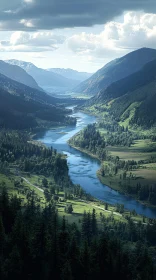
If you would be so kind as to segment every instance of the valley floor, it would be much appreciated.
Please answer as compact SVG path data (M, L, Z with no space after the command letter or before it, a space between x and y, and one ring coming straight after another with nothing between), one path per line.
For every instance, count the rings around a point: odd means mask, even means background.
M151 140L150 136L152 132L150 131L132 130L132 132L140 135L145 136L144 139L133 140L133 142L129 147L124 145L110 145L106 146L107 156L110 160L102 160L97 153L92 152L87 148L82 148L78 145L75 145L75 142L82 137L81 132L68 142L70 145L75 148L90 155L90 156L98 158L101 162L102 168L109 166L111 170L108 174L102 175L101 169L97 172L97 176L103 184L108 186L122 193L130 195L134 198L139 201L143 204L149 205L154 207L156 204L155 198L151 201L143 196L139 196L135 189L140 186L143 188L152 188L155 194L156 189L156 142ZM115 158L118 158L119 160L129 164L129 162L136 162L136 166L130 166L126 171L126 177L123 181L123 174L125 171L120 168L116 174L112 171L115 165L114 162ZM92 107L83 111L98 116L99 122L105 119L106 113L102 114ZM110 132L105 128L101 128L97 123L96 127L103 139L107 141ZM146 190L142 191L146 193ZM153 197L155 197L154 193Z

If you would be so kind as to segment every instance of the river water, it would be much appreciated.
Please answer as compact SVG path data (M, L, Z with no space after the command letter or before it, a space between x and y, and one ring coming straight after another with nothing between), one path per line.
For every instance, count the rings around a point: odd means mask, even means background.
M70 147L67 142L70 138L82 129L89 124L96 122L96 117L88 115L81 112L77 112L72 114L72 116L77 118L77 125L60 128L52 129L45 132L37 135L37 139L49 147L51 146L61 152L67 155L67 159L69 170L69 174L74 184L80 184L86 192L97 198L110 204L114 204L119 203L124 205L126 209L131 210L135 209L136 212L150 218L156 218L156 210L149 207L143 205L127 196L123 195L116 191L115 191L108 187L103 185L99 180L96 175L97 170L100 168L100 161L90 156L75 149Z

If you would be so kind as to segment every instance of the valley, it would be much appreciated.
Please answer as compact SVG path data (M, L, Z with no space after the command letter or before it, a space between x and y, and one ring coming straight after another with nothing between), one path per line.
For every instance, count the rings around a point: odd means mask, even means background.
M0 269L4 280L17 279L52 279L53 276L60 280L73 279L102 279L103 275L109 279L114 279L118 273L119 279L154 279L156 267L155 263L156 247L156 118L155 110L156 56L156 50L143 48L110 62L94 74L80 72L70 69L54 68L42 69L31 63L15 60L0 63L0 95L1 99L0 108ZM139 259L139 266L135 268L133 261L137 264ZM16 69L18 77L11 70ZM42 90L46 87L47 91Z

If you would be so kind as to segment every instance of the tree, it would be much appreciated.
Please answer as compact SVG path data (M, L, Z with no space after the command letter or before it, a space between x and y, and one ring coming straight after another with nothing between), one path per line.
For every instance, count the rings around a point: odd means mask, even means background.
M93 209L92 214L91 220L92 234L94 236L96 236L97 232L97 226L96 213L95 209Z
M51 202L50 201L52 197L50 193L46 188L44 191L45 198L47 202Z
M45 188L49 187L48 186L48 180L45 178L43 178L42 181L42 186Z
M73 210L72 204L67 204L65 207L65 212L69 214L72 214Z
M2 218L0 215L0 277L1 275L1 270L3 262L3 253L5 245L5 232L3 224Z
M105 210L108 210L108 203L105 203Z
M126 180L127 175L126 171L124 171L123 176L123 180Z

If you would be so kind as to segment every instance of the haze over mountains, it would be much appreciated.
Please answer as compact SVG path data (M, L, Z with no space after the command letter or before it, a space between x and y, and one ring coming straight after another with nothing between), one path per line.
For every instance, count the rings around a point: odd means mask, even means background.
M79 88L87 86L82 93L94 94L96 95L87 102L86 101L85 107L95 106L100 108L100 111L110 112L117 121L126 121L130 124L136 124L141 126L150 127L156 123L156 115L155 111L156 99L156 93L155 89L156 79L156 50L147 48L143 48L132 52L123 57L110 62L87 80L80 84ZM14 99L14 105L15 103L15 97L22 98L22 102L27 102L18 109L13 109L9 107L12 112L19 112L23 106L27 107L32 106L32 102L47 106L56 105L56 99L47 94L41 90L37 83L44 88L46 84L53 85L69 86L69 81L75 81L68 77L80 79L91 74L85 73L81 73L71 69L62 69L56 68L47 70L41 69L30 63L14 60L10 60L8 64L0 60L0 73L4 74L0 76L0 87L3 93L3 99L1 103L1 109L5 104L4 91L6 92L6 96L13 95L9 98ZM38 110L41 114L41 109L45 114L45 108L33 109ZM29 112L28 108L25 112L33 114L33 111ZM17 103L19 104L19 99Z
M130 53L125 56L118 59L113 60L98 71L87 80L83 82L73 90L80 93L84 93L92 96L99 92L100 90L104 89L111 84L134 73L138 71L147 63L155 59L156 59L156 50L154 49L147 48L144 48L137 50Z
M25 71L25 70L18 66L14 65L12 65L1 60L0 61L0 73L11 79L24 84L30 87L35 88L39 90L41 90L41 89L38 85L34 78Z
M61 75L69 79L75 80L76 81L81 82L87 79L93 75L93 73L81 72L76 71L76 70L71 69L67 68L69 69L59 68L49 68L51 69L47 69L50 71Z
M62 69L51 69L42 69L37 67L33 64L29 62L22 61L16 60L8 60L7 62L11 64L12 65L16 65L22 68L30 75L35 79L40 86L46 90L50 90L54 91L62 88L63 90L66 89L66 90L71 89L77 85L83 80L86 78L88 78L91 74L84 73L80 73L71 69L66 69L68 70Z

